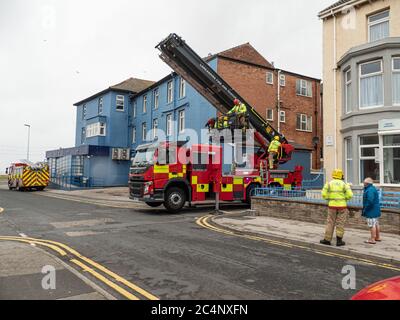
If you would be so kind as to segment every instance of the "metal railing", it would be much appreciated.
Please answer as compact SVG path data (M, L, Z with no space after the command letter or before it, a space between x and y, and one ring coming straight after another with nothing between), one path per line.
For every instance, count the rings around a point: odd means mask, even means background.
M325 204L328 202L322 198L321 190L310 190L302 189L286 190L282 188L258 188L254 189L253 196L262 197L296 200L309 203L321 204ZM400 192L388 192L379 190L381 208L388 209L400 209ZM349 206L362 208L363 204L363 190L353 190L353 197L348 203Z

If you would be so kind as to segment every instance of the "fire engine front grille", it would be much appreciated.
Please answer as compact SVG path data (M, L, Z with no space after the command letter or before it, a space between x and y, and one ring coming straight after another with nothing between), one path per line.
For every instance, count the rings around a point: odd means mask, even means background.
M131 178L129 182L130 190L130 196L133 197L137 197L139 198L143 196L144 184L144 180L137 177L133 178Z

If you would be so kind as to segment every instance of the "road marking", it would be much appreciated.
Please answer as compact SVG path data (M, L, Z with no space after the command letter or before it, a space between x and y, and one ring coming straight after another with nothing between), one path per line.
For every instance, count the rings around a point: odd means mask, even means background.
M118 282L123 284L133 290L150 300L158 300L160 299L150 293L113 272L103 266L84 256L75 250L64 244L59 242L48 240L29 238L23 238L8 236L2 236L0 240L13 241L18 241L28 243L33 243L47 247L57 252L62 256L66 256L67 252L75 257L68 260L72 263L82 268L82 270L91 274L99 280L118 292L129 300L137 300L138 298L120 286L116 284L82 262L77 259L79 259L89 264L100 271L111 277Z
M115 290L130 300L139 300L139 298L117 285L112 282L100 274L84 264L79 261L75 259L71 259L70 261L75 264L82 268L82 270L91 274L95 277Z
M32 240L25 238L14 238L4 237L0 237L0 240L11 241L16 241L31 244L36 244L47 247L58 253L62 256L67 256L67 253L63 250L56 246L51 244L42 243L41 241Z
M76 202L87 204L93 204L99 206L109 207L114 208L131 209L140 208L146 208L146 207L140 203L140 207L135 207L129 205L131 204L135 204L134 200L126 206L119 205L115 204L108 204L103 202L99 202L95 200L89 200L77 199L70 197L66 197L58 195L50 194L37 193L34 195L37 195L52 198Z
M312 252L318 254L347 260L350 259L367 264L368 265L374 266L395 271L400 271L400 267L386 263L382 263L370 260L357 257L323 250L295 244L287 242L269 239L264 237L242 234L237 231L229 230L211 225L208 221L212 220L213 216L211 215L207 215L196 220L196 224L204 228L220 233L231 236L233 236L266 243L283 247L296 248Z

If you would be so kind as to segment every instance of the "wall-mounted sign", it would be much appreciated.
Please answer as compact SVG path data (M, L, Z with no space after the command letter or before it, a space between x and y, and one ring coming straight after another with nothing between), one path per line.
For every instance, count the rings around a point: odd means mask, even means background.
M326 146L334 146L334 137L332 136L326 136Z
M379 131L385 131L400 130L400 119L386 119L379 121Z

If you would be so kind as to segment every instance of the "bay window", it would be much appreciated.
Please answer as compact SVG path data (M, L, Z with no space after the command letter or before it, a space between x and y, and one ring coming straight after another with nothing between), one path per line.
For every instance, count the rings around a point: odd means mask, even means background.
M383 159L384 181L385 184L400 184L400 135L388 135L383 137Z
M352 93L351 89L352 77L351 70L349 70L345 72L345 110L346 114L351 112L352 110Z
M346 138L345 141L345 173L346 181L349 183L353 183L353 149L352 138Z
M364 179L370 177L375 181L379 183L380 179L380 172L379 159L378 161L379 155L379 139L378 135L374 135L370 136L360 136L360 148L359 152L360 166L360 182L363 183Z
M393 100L393 104L399 106L400 104L400 57L396 57L398 58L393 58L393 78L392 82Z
M360 108L378 107L383 106L384 102L383 77L383 64L381 60L376 61L365 63L360 65Z

